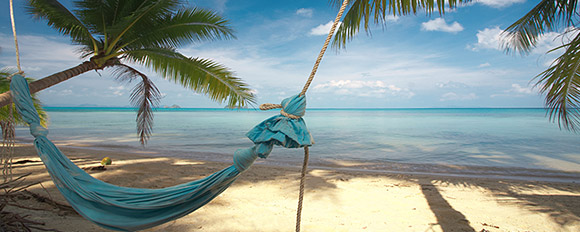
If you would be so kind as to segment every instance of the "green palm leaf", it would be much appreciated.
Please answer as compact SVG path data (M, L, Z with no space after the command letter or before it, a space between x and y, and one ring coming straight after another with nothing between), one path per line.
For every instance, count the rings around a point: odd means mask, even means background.
M225 67L213 61L205 59L187 57L168 48L165 49L159 48L157 49L146 49L131 51L126 53L127 59L151 68L165 78L171 80L195 91L206 95L211 99L220 103L227 102L227 107L244 107L255 102L254 96L245 83L244 83Z
M505 30L502 35L504 42L503 47L507 53L518 52L523 55L528 54L535 46L542 35L547 32L560 30L567 28L560 36L562 37L576 33L575 37L569 42L550 51L551 52L561 49L565 49L564 53L556 59L548 69L538 75L536 86L540 86L540 92L546 95L545 102L550 120L557 122L560 127L570 130L575 131L580 128L580 36L577 32L577 11L578 1L558 0L542 0L529 12Z
M333 47L338 48L344 48L347 42L353 39L363 25L366 33L370 35L370 29L369 24L372 20L376 24L385 25L387 15L403 15L416 14L419 10L423 9L429 14L437 10L441 15L445 13L446 6L453 10L458 4L470 2L473 0L389 0L356 0L349 2L349 7L343 19L342 24L337 30L333 42ZM344 0L331 0L331 3L336 6L340 6Z
M123 48L118 44L124 44L121 42L129 39L138 37L143 32L150 30L156 26L156 22L166 15L171 13L180 1L174 0L145 0L140 2L140 4L128 4L132 7L126 12L131 12L127 15L119 15L121 16L116 23L109 26L106 30L109 43L106 44L105 53L106 55L119 50Z
M121 81L131 82L139 77L142 80L133 88L130 99L131 98L132 105L138 108L136 120L137 124L137 130L141 144L145 144L150 137L153 129L153 108L157 108L161 98L161 94L158 89L150 79L146 75L131 67L123 64L118 64L114 66L113 65L115 77Z
M174 14L166 15L162 18L152 27L147 30L139 31L134 36L133 41L128 42L127 46L134 49L145 47L180 47L191 42L210 41L224 39L235 38L233 31L228 25L228 21L211 11L197 8L191 9L181 9ZM132 39L126 36L125 40Z
M140 77L141 81L133 90L131 97L132 103L140 108L137 114L138 131L143 145L151 134L153 116L152 111L159 99L159 92L148 78L136 69L124 65L125 61L130 61L147 66L166 78L193 90L207 95L210 99L220 102L226 102L228 107L244 107L254 102L254 97L247 85L238 78L226 67L208 59L188 58L177 52L174 48L197 42L235 38L227 20L212 11L186 7L186 1L182 0L72 0L76 10L71 12L56 0L28 0L29 12L39 19L47 21L48 25L71 37L74 43L85 45L80 48L81 57L88 58L86 62L70 70L46 77L38 83L40 90L92 69L115 68L114 75L121 79L131 80Z
M9 120L10 116L10 111L12 113L12 117L16 125L26 125L26 123L20 116L17 111L13 103L6 106L0 107L0 121L5 121ZM16 72L17 70L9 68L2 68L0 71L0 91L5 92L10 90L10 81L6 78ZM43 109L41 101L33 93L32 98L34 106L39 114L41 123L44 126L46 126L48 120L48 116L45 110ZM33 79L28 78L26 79L30 82ZM9 107L12 107L12 111L11 111Z
M507 53L514 51L524 54L529 53L536 43L539 37L546 32L558 30L558 28L574 26L573 17L576 15L577 1L557 0L543 0L524 16L504 30L502 36L505 38L503 46Z
M539 79L536 85L540 87L540 91L546 95L546 105L548 109L548 113L551 120L556 121L560 127L574 131L580 128L580 33L570 43L566 45L567 49L552 65L552 66L536 77Z
M91 34L89 30L83 22L79 20L76 16L56 0L28 0L28 4L27 11L36 19L46 20L49 26L53 27L61 33L70 36L75 43L84 45L96 49L96 39Z

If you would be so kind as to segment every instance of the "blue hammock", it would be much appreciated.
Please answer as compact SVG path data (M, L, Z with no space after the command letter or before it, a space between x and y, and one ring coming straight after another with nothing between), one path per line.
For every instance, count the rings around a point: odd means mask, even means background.
M254 147L236 150L233 158L234 164L203 179L171 187L159 189L145 189L122 187L106 183L92 177L73 163L47 138L48 130L40 125L40 119L33 105L26 79L19 75L12 77L11 88L13 99L22 118L30 125L30 132L35 137L34 144L39 155L58 189L70 204L80 215L104 228L115 230L132 231L146 229L185 216L206 204L221 193L231 185L243 171L250 167L258 156L264 158L268 156L274 145L278 145L291 148L311 146L313 142L311 137L302 118L293 119L280 115L269 118L251 130L247 135L254 143ZM285 112L300 117L304 115L306 103L305 97L297 95L284 100L281 104Z

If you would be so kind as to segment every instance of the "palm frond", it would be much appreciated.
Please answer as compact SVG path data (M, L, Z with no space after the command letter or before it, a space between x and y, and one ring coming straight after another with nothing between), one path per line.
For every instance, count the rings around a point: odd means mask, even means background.
M10 112L12 113L12 117L16 125L26 125L26 122L20 117L14 104L10 104L0 108L0 121L4 121L8 120L10 116ZM10 68L2 68L0 71L0 91L5 92L10 90L10 81L6 78L13 74L18 70ZM46 126L48 122L48 116L45 110L43 109L42 104L35 94L32 94L32 98L34 106L39 114L41 125ZM29 83L34 80L30 78L26 78ZM11 111L9 107L12 107L12 111Z
M537 76L538 80L536 86L540 86L540 91L546 95L545 102L550 120L557 122L559 126L572 131L577 131L580 127L580 33L568 44L565 52L555 60L552 66Z
M345 48L346 44L357 34L361 26L364 26L365 33L370 34L370 30L369 23L373 20L375 24L386 25L386 18L388 14L399 16L414 14L423 9L428 15L437 10L440 15L445 14L446 7L452 9L463 3L471 2L473 0L389 0L355 0L350 2L348 10L343 18L341 26L337 29L336 34L333 40L333 47L338 49ZM340 6L343 0L331 0L331 4L335 6Z
M509 53L513 52L517 52L521 54L528 54L537 42L539 37L546 32L557 30L558 28L565 27L574 26L573 18L577 16L576 8L577 8L578 1L561 0L543 0L525 15L507 28L506 28L502 34L504 40L502 45L505 51Z
M191 42L210 41L224 39L235 38L232 28L228 26L228 21L222 17L211 11L197 8L191 9L181 9L175 13L165 15L152 27L147 30L138 31L132 34L134 40L127 43L128 47L134 48L149 47L180 47ZM126 41L131 39L129 36L123 39Z
M143 1L139 4L136 4L140 1L128 1L134 4L129 6L130 10L127 10L127 15L119 15L123 17L120 17L115 24L110 25L107 29L107 41L111 41L107 45L106 53L108 54L113 51L117 51L122 48L117 45L127 43L121 41L124 41L128 38L135 38L143 31L151 30L161 18L176 9L181 1L177 0L147 0Z
M84 23L77 18L74 14L56 0L28 0L27 11L34 16L33 18L41 20L46 20L48 25L63 34L70 36L75 43L84 45L96 49L96 39L91 34L89 30Z
M341 24L337 29L335 37L334 37L332 46L337 49L346 47L346 43L353 39L358 32L361 24L364 24L365 32L370 33L368 26L372 9L371 10L372 5L368 4L368 0L355 0L351 5L351 7L346 13ZM380 16L375 15L375 20L382 20L385 18Z
M255 102L254 96L248 86L244 83L225 67L213 61L199 58L190 58L183 55L170 48L144 49L131 51L126 53L127 59L151 68L165 78L171 80L197 92L205 94L211 99L220 103L227 102L227 107L244 107Z
M137 125L137 131L142 145L146 144L152 133L153 127L153 108L157 107L161 99L161 95L158 89L150 79L146 75L131 67L123 64L118 64L114 66L114 75L119 81L131 82L137 78L141 80L133 89L130 98L131 102L138 110L136 119Z

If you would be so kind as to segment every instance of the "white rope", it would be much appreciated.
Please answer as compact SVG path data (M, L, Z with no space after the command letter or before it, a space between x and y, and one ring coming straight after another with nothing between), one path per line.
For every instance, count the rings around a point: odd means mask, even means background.
M9 113L8 120L2 123L2 129L3 141L2 156L0 160L0 165L2 165L2 175L5 181L12 179L12 164L14 153L15 137L14 139L15 129L15 122L13 116L13 105L11 102L6 106L9 107ZM16 57L18 72L14 73L6 78L10 81L13 76L18 74L22 75L23 73L20 63L19 49L16 31L15 21L14 17L13 0L9 0L10 5L9 9L15 46Z
M335 30L339 23L343 13L346 8L348 4L349 0L344 0L340 9L335 19L328 35L321 50L310 75L300 95L301 96L305 95L305 94L314 78L316 72L324 54L333 35ZM304 193L305 179L307 170L309 155L309 149L307 145L304 149L304 159L301 174L298 204L296 222L296 232L300 232L301 226L301 218L303 199Z
M19 74L20 73L22 73L22 71L20 63L19 49L17 37L16 30L14 15L13 4L13 0L10 0L10 13L12 28L14 39L16 55L17 66Z
M334 21L329 33L321 50L316 61L309 77L300 95L301 96L305 95L305 94L309 87L317 71L319 65L327 48L336 28L337 27L339 23L343 13L347 6L349 2L349 0L344 0L338 13Z

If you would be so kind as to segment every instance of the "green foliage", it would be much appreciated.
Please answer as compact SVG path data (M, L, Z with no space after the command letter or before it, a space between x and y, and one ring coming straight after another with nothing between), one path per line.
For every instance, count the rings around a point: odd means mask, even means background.
M248 86L226 67L212 60L185 56L176 51L176 47L207 41L235 38L227 20L212 11L196 8L187 8L185 0L73 0L74 10L70 11L56 0L28 0L28 10L35 18L46 21L49 25L61 33L70 36L74 44L82 45L81 56L96 64L97 69L114 68L119 80L130 81L136 79L140 80L131 94L131 102L140 109L137 114L137 128L141 142L145 144L151 133L153 122L152 109L157 106L160 93L147 76L141 72L125 64L126 61L137 63L150 68L162 76L194 91L205 94L214 101L227 103L227 107L244 107L255 102L254 96Z
M504 31L503 38L505 39L504 47L507 53L519 52L521 54L528 54L535 46L542 35L547 32L558 32L563 31L560 36L563 38L571 37L571 39L561 39L565 43L561 46L553 49L550 52L556 51L562 49L566 50L551 65L548 69L536 76L537 81L536 85L542 93L546 95L545 104L548 109L548 114L551 120L557 122L559 126L569 130L577 131L580 127L580 35L576 26L578 23L577 1L559 0L543 0L536 5L531 11L511 25Z
M440 15L444 14L446 9L453 9L463 3L471 2L473 0L389 0L350 0L349 7L343 18L341 26L337 29L336 34L333 40L333 47L338 49L346 47L347 42L353 39L363 25L366 33L370 33L369 23L372 21L376 24L386 25L386 17L389 15L404 15L415 14L420 10L424 10L428 15L437 10ZM331 0L331 4L341 7L343 0Z
M0 108L0 121L8 121L10 118L10 112L11 112L9 107L12 107L12 117L17 125L27 125L20 116L17 111L13 103L6 106ZM17 72L17 70L9 68L2 68L0 71L0 91L5 92L10 90L10 81L6 78ZM46 112L42 107L42 104L38 98L33 94L32 97L33 102L36 109L39 114L42 126L46 126L48 120L48 116ZM29 82L33 80L28 78L27 79Z
M580 38L577 26L578 22L578 1L562 0L542 0L528 13L506 29L503 34L504 42L504 49L509 53L517 52L524 55L529 53L535 46L540 36L547 32L562 32L561 37L573 37L570 41L552 50L566 49L564 53L546 70L538 75L536 85L546 97L545 103L547 107L550 120L557 121L560 127L574 131L580 128ZM334 48L345 48L347 42L353 39L363 25L366 32L370 33L369 24L372 20L376 24L386 25L386 15L404 15L415 14L420 10L424 10L428 14L438 11L440 15L444 14L446 9L452 9L463 3L471 2L471 0L354 0L349 3L349 7L340 26L337 30L333 43ZM332 0L333 5L340 6L343 0Z

